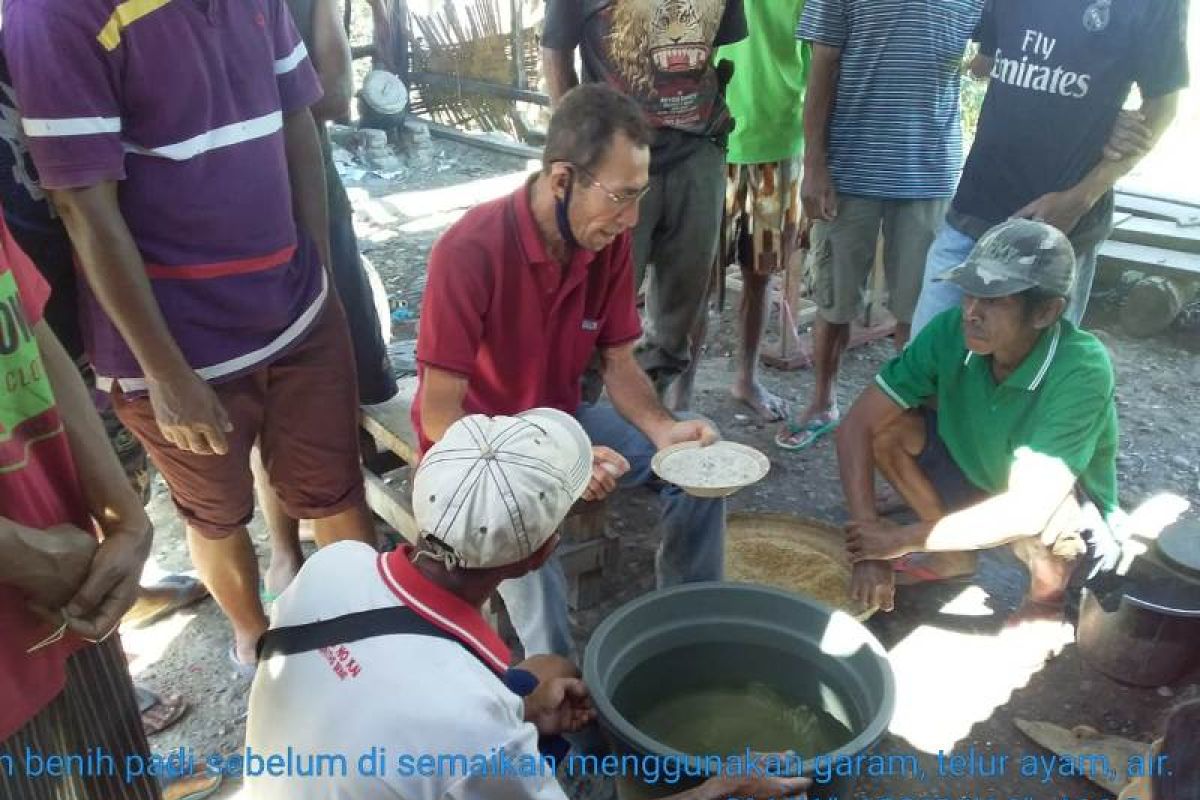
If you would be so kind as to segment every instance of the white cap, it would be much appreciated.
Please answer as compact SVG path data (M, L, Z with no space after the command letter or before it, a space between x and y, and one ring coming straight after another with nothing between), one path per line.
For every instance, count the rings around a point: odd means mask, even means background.
M574 417L556 409L536 408L514 417L473 415L458 420L424 456L414 477L413 510L422 534L450 567L489 568L512 564L530 556L548 541L588 484L592 466L591 441Z

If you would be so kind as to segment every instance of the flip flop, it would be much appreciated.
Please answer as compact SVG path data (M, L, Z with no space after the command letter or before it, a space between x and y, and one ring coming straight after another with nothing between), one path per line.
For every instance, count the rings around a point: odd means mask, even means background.
M228 658L233 668L235 677L241 679L252 680L256 674L257 664L245 664L238 659L236 652L236 646L231 644L227 653Z
M923 563L923 559L917 557L918 554L908 554L892 562L898 585L911 585L919 583L954 581L968 579L974 574L974 570L967 572L948 574L943 573Z
M799 426L792 422L788 422L785 430L779 432L775 437L775 445L781 449L788 451L799 451L809 448L823 437L836 429L841 419L836 418L827 419L814 418Z
M143 727L147 737L163 732L181 719L189 708L189 704L178 694L161 696L142 686L135 685L135 694Z
M152 586L142 588L154 595L141 594L122 620L122 624L135 628L144 628L164 619L177 611L199 602L208 596L208 590L197 578L183 574L169 574Z
M165 777L159 778L163 800L202 800L213 795L222 786L223 776L219 773L213 774L198 766L195 771L188 775Z
M279 594L269 591L264 584L260 582L259 591L260 601L266 611L269 611L272 604L279 599Z

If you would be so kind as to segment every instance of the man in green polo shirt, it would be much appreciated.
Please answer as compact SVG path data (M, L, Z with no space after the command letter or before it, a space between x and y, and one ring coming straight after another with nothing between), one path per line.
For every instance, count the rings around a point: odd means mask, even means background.
M963 305L938 315L858 398L837 434L839 466L849 514L848 546L856 563L851 593L865 602L890 610L895 581L901 577L932 579L973 571L975 551L1009 545L1031 571L1028 607L1059 608L1073 572L1087 578L1112 567L1120 551L1107 522L1118 511L1116 480L1117 429L1113 370L1105 346L1062 316L1076 272L1070 241L1052 226L1029 220L1011 220L995 227L979 240L966 262L940 276L965 291ZM878 517L872 483L877 469L920 517L917 523L902 526Z

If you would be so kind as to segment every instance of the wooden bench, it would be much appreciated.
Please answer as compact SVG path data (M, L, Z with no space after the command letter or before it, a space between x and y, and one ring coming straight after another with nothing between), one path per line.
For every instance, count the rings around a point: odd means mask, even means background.
M1097 271L1115 274L1130 270L1141 276L1126 295L1120 311L1120 318L1124 331L1135 336L1148 336L1165 330L1200 287L1200 208L1159 200L1118 195L1112 235L1098 249Z
M381 473L363 467L368 506L381 518L412 544L417 541L419 530L412 509L412 474L418 460L419 442L411 422L411 409L417 387L417 378L401 378L397 395L386 403L361 407L361 427L374 441L380 452L390 452L405 462L404 466ZM606 529L607 502L578 501L560 527L561 542L558 554L568 581L570 606L575 609L588 608L602 599L607 579L618 572L620 550L618 538Z

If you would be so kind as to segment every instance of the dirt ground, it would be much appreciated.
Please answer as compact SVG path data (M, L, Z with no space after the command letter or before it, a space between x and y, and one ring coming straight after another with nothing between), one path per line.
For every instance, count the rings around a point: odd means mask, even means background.
M924 718L927 736L886 736L880 752L901 753L923 748L1015 754L1036 749L1012 726L1015 718L1041 719L1067 726L1087 724L1100 731L1149 741L1165 706L1200 683L1199 673L1170 688L1133 689L1116 684L1083 664L1072 644L1047 663L989 678L985 668L998 640L938 628L939 609L968 589L966 583L900 591L897 611L871 619L869 627L915 677L925 679L927 694L915 688L900 699L910 719ZM433 139L432 151L407 163L401 174L385 179L368 175L352 184L362 247L380 274L399 317L395 329L398 339L411 338L426 255L435 238L470 204L520 180L524 160ZM1171 490L1200 506L1200 432L1195 423L1196 397L1200 390L1200 345L1194 331L1138 341L1101 329L1116 365L1122 430L1119 465L1122 503L1130 509L1152 494ZM193 706L183 721L150 741L157 752L189 747L197 754L236 751L243 741L248 682L233 677L229 660L230 632L215 604L209 600L148 629L124 634L136 680L156 690L183 694ZM698 375L695 409L714 420L728 438L755 446L772 460L767 479L730 499L729 510L779 511L836 522L845 519L832 442L824 441L803 454L784 453L771 444L775 426L759 423L727 393L735 368L730 354L736 338L732 306L713 321L707 350ZM615 507L610 526L622 536L621 570L602 605L577 614L576 634L581 645L598 622L621 604L651 589L655 512L653 496L637 491ZM900 779L862 782L858 788L863 795L1082 799L1106 794L1082 779L1056 779L1049 784L1011 774L998 779L936 777L933 756L925 753L921 761L932 780ZM182 530L160 482L150 507L158 528L151 570L190 570ZM1010 558L986 558L976 583L991 599L992 623L1015 605L1023 589L1023 574ZM846 354L838 399L844 410L894 350L882 340ZM811 389L812 373L763 370L765 385L793 401L803 401ZM253 527L265 567L266 539L260 520ZM238 784L230 781L219 797L237 797ZM1088 324L1106 324L1101 312Z

